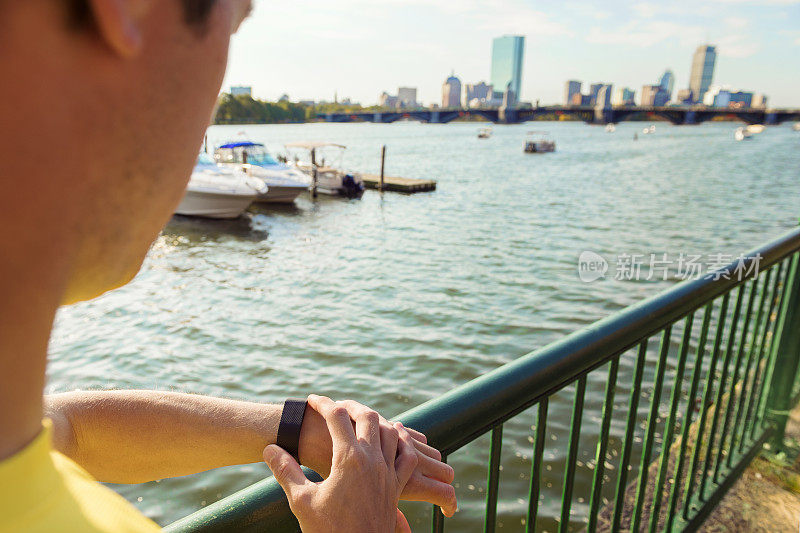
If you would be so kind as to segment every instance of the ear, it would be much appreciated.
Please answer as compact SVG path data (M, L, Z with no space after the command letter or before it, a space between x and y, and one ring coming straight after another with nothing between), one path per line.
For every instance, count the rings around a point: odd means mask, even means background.
M101 37L115 53L125 58L135 57L141 49L143 41L141 23L154 3L150 0L89 0L96 24Z

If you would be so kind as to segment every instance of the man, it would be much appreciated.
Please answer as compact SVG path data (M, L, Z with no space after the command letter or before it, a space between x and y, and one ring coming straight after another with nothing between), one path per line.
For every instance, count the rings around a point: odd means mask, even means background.
M94 481L133 483L194 473L226 465L256 462L263 456L285 490L305 532L410 530L396 505L399 498L437 503L448 516L456 511L451 470L421 434L390 423L360 404L310 395L299 435L299 460L328 478L321 485L305 480L295 459L276 445L281 406L148 391L77 392L43 398L48 340L58 306L92 298L126 283L136 274L150 245L181 198L224 76L229 40L251 9L250 0L0 0L0 73L0 178L3 190L0 223L0 531L150 531L158 528L119 496Z

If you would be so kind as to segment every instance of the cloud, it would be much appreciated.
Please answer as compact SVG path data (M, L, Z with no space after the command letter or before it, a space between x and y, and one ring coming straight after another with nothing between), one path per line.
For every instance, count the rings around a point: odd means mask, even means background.
M483 11L472 14L478 28L497 33L507 33L524 35L534 38L538 36L570 36L574 34L564 25L552 20L544 13L529 9L513 11L513 17L486 17Z
M750 4L759 6L768 5L791 5L800 4L800 0L711 0L718 3L737 4Z
M745 35L737 33L737 34L728 35L716 40L718 52L720 56L735 58L746 58L755 55L760 49L760 45L749 37Z
M749 24L749 20L743 17L738 17L732 16L724 19L724 23L728 26L735 29L741 29L747 27Z
M792 41L794 45L800 46L800 30L783 30L779 32L782 35L789 37Z
M652 3L646 2L641 2L636 4L632 6L633 11L641 18L652 18L658 14L660 10L660 6Z
M678 39L681 44L688 45L702 41L704 30L697 26L692 26L664 21L654 21L644 22L636 21L627 24L621 28L613 30L603 29L596 27L591 28L586 37L587 42L597 44L616 44L647 47L655 45L672 38Z
M706 28L698 25L688 25L658 20L646 21L640 21L631 22L615 30L602 29L597 27L591 28L586 37L586 41L594 44L651 47L672 39L676 40L683 46L693 46L705 40ZM732 58L748 58L759 52L761 46L749 34L739 31L747 25L747 20L734 17L730 17L724 21L730 30L735 30L735 33L726 34L713 39L721 56Z

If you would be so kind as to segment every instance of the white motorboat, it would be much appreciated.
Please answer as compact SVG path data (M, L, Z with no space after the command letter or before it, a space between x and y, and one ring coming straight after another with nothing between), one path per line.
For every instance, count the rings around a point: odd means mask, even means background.
M287 160L293 161L296 168L311 178L311 187L312 194L316 193L353 198L359 198L363 195L365 188L362 178L357 173L348 173L342 169L342 161L346 146L329 142L310 141L285 144L287 151L299 150L308 152L310 158L309 161L302 161L295 153L294 157L287 156ZM334 151L334 164L327 164L324 155L325 149Z
M310 179L302 172L297 169L276 160L267 150L263 144L247 141L232 142L219 146L215 151L214 157L219 164L236 168L241 170L251 177L263 180L267 187L267 193L256 198L257 202L274 203L290 203L310 187Z
M267 188L262 181L252 179L242 172L235 169L219 167L207 153L200 153L184 196L175 213L180 215L195 216L222 219L230 219L239 217L259 195L266 194Z
M752 138L753 134L746 127L740 127L735 130L734 137L736 141L748 140Z
M655 125L651 125L648 127L643 129L642 132L644 134L654 134L656 129L656 127Z
M480 139L487 139L491 137L493 132L492 128L490 127L485 127L480 129L479 128L478 137Z
M528 132L524 147L524 151L527 153L543 153L554 152L556 148L555 141L551 138L547 132L539 131Z
M614 133L616 130L616 128L614 124L612 123L610 123L606 125L605 130L608 133Z
M793 124L793 131L800 131L800 122L797 122Z
M761 133L767 128L764 125L760 124L752 124L747 126L746 127L746 131L752 134L756 134Z

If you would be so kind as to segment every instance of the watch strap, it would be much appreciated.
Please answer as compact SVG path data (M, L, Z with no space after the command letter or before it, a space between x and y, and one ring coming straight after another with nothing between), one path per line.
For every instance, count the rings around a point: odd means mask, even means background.
M307 404L307 399L290 398L285 400L278 429L276 444L282 448L299 462L299 445L301 429Z

